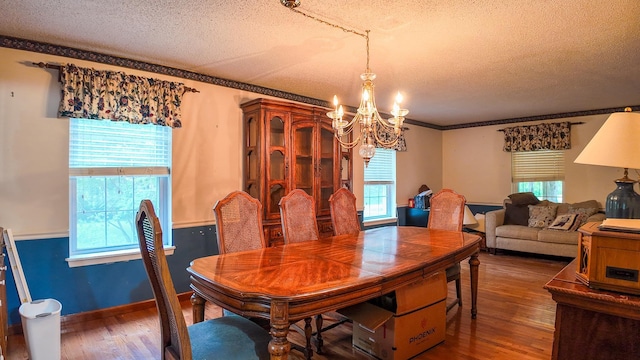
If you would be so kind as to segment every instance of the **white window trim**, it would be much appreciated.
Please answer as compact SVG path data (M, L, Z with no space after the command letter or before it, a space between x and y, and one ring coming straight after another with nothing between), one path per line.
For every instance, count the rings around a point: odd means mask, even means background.
M369 181L365 180L363 184L364 188L368 185L384 185L389 187L388 206L387 210L391 216L383 217L378 217L366 219L365 216L365 211L363 211L363 226L369 226L392 223L395 221L397 223L397 196L396 189L397 185L396 170L396 160L397 162L395 151L388 149L384 150L393 151L391 159L393 170L393 180L387 178L372 180ZM373 159L375 161L375 155Z
M161 221L162 226L170 228L171 220L171 166L126 166L112 167L108 166L96 167L69 167L70 224L77 224L75 205L77 197L77 179L94 176L100 177L121 176L133 177L138 176L153 176L161 178L160 183L160 202L164 197L167 204L158 208L160 219L166 219L166 223ZM127 261L141 258L140 249L135 245L122 249L93 252L75 253L78 240L75 233L76 229L69 228L69 257L65 259L71 267ZM164 231L163 236L165 255L172 255L174 250L172 235L172 231ZM171 146L172 140L169 136L168 159L167 163L171 164Z
M70 268L92 265L105 264L117 262L123 262L133 260L141 259L141 254L139 249L128 249L126 250L111 251L105 252L73 256L65 259L67 262ZM164 251L167 256L173 255L176 246L165 246Z
M381 218L372 220L364 221L363 224L365 227L369 226L382 225L389 224L393 224L393 223L397 224L399 218L395 217L391 217L389 218Z

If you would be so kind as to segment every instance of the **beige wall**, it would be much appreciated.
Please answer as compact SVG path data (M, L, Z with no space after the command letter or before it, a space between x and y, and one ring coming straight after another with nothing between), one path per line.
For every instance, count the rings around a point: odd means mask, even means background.
M0 226L10 227L18 237L47 237L68 235L68 120L56 117L60 91L56 70L47 70L32 66L31 62L73 63L81 66L122 70L128 73L183 82L201 92L185 94L183 106L183 128L174 130L173 145L173 227L183 227L213 224L212 205L230 191L241 189L242 115L239 105L262 95L203 83L72 59L4 48L0 48L0 205ZM397 204L405 205L423 183L436 191L446 186L464 194L471 203L500 204L503 198L510 193L510 156L502 151L502 135L496 126L444 131L409 125L410 130L406 132L408 152L397 153ZM606 115L569 119L586 123L572 128L573 149L567 152L566 201L594 199L604 202L606 195L614 189L613 180L622 176L622 170L573 164L573 160L605 120ZM354 158L354 192L358 199L358 208L362 209L362 161L357 154Z
M4 48L0 48L0 137L0 205L0 226L11 228L18 238L68 236L68 120L56 116L60 95L60 86L57 81L58 71L42 69L31 65L32 62L73 63L80 66L120 70L132 74L182 82L201 92L185 94L183 105L183 128L173 130L173 146L172 191L173 201L172 216L174 227L186 227L214 223L212 208L215 202L230 192L242 188L242 114L239 104L262 95L203 83L73 59Z
M417 126L408 125L409 130L405 132L407 147L407 152L397 152L396 157L396 161L397 169L396 173L397 185L396 189L397 203L400 206L406 206L409 198L413 198L417 193L421 185L425 184L435 191L441 189L443 181L442 164L442 158L443 143L442 132L428 128Z
M511 193L511 161L510 154L502 151L504 133L497 131L506 125L443 131L443 187L451 188L465 195L468 203L491 204L499 205L506 196ZM577 164L572 163L609 115L594 115L564 119L557 119L546 122L557 122L565 120L573 122L584 122L584 124L571 126L572 149L565 151L565 172L564 201L575 202L591 199L598 200L603 208L607 195L616 188L613 180L622 177L623 169ZM521 123L524 125L540 123L541 122Z

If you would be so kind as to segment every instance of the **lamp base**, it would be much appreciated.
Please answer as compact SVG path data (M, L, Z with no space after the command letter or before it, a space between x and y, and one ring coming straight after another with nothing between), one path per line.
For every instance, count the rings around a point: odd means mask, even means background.
M640 218L640 195L634 191L634 185L635 181L626 181L622 179L615 181L617 188L607 196L605 210L607 218L636 219Z

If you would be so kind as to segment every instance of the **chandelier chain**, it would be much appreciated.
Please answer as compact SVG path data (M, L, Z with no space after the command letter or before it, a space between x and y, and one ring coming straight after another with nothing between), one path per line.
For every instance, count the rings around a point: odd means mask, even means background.
M333 111L327 112L327 116L332 119L332 126L335 137L342 148L351 149L361 142L359 153L367 167L370 159L374 156L376 146L389 149L394 147L402 137L402 124L409 110L400 108L399 103L403 100L399 91L391 113L394 117L386 120L381 117L375 104L373 80L377 77L370 69L370 58L369 29L364 33L335 24L295 9L300 5L300 0L281 0L282 5L294 12L315 21L346 32L363 37L366 41L366 70L360 77L363 81L361 102L353 118L349 121L343 118L344 112L335 95L333 103L335 107ZM386 136L381 136L378 131L383 131L393 137L388 141ZM356 124L360 131L356 138L354 132Z
M329 26L343 30L345 32L351 33L364 37L368 40L368 34L369 30L366 30L367 34L364 34L355 30L346 28L342 26L334 24L303 12L291 7L287 7L294 12L302 15L306 17Z

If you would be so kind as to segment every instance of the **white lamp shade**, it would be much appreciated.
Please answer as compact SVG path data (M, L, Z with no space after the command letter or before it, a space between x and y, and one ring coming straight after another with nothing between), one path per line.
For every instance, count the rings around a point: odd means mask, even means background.
M478 222L477 220L469 208L465 204L464 212L463 225L465 225L465 226L478 224Z
M624 168L640 169L640 114L629 112L618 112L610 115L606 121L576 159L575 163Z

